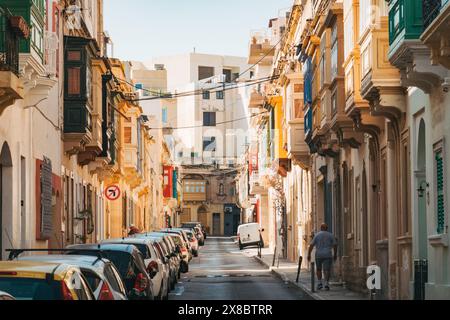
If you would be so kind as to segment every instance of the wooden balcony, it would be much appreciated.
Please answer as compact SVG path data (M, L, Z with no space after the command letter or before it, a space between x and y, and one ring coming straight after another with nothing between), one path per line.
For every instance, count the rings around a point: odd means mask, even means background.
M287 133L287 146L288 158L294 161L298 164L303 168L307 169L310 165L310 157L309 148L305 140L305 130L304 119L296 119L288 122Z
M98 156L102 153L102 120L99 114L93 114L92 117L93 124L92 129L92 139L84 148L84 150L78 153L78 161L79 165L84 166L90 163L95 161ZM104 164L104 161L99 162Z
M28 39L30 30L24 19L20 16L12 16L2 8L0 6L0 116L6 108L14 104L16 100L24 98L24 90L22 81L19 78L19 43L20 39Z
M257 171L253 171L250 177L250 194L252 195L256 195L267 194L267 189L261 181L259 173Z
M251 37L251 40L249 46L249 55L248 64L270 65L272 64L275 51L269 37L263 32L254 32Z
M250 95L249 106L249 108L259 108L263 107L265 103L265 99L263 94L262 94L261 90L255 89L253 89Z
M379 28L368 29L360 41L361 51L361 72L362 76L361 83L361 96L368 101L373 115L385 117L391 120L396 120L403 119L406 111L406 105L405 92L401 82L400 72L396 67L392 66L388 59L389 42L388 21L388 17L380 17Z
M449 34L450 12L450 0L423 0L423 8L424 26L425 30L420 39L431 49L431 61L432 65L442 64L445 68L450 69L450 39Z
M418 87L426 93L430 93L435 88L439 87L445 78L446 70L440 65L433 65L430 60L431 50L419 40L424 29L423 6L421 1L390 0L389 4L389 40L390 44L389 57L390 62L400 70L401 76L401 84L406 87L413 86Z

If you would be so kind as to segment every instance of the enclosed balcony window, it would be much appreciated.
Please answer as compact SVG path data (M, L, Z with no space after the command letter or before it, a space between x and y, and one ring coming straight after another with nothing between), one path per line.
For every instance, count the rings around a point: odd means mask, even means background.
M332 29L331 42L331 78L334 79L338 74L338 40L337 23L335 23Z
M312 66L311 59L312 58L308 57L305 62L303 67L304 71L304 101L305 105L311 104L312 102Z
M371 14L371 0L360 0L360 8L359 15L360 19L358 20L360 21L359 32L360 37L362 36L365 31L369 26L371 22L372 17Z
M73 96L79 96L81 93L81 68L79 67L71 67L67 68L67 73L68 91L68 95Z

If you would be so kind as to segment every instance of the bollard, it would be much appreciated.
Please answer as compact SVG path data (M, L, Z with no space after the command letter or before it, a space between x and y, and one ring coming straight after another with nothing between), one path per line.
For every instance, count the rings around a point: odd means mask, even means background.
M314 294L315 290L315 263L313 262L311 262L311 290Z
M297 274L296 283L299 283L299 278L301 271L302 262L303 258L302 256L299 256L299 260Z

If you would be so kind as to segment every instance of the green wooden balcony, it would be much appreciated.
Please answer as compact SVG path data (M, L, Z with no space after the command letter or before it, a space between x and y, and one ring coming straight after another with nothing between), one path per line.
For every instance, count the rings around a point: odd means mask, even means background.
M396 50L401 43L405 40L418 40L420 37L424 29L423 22L422 5L422 1L398 0L389 0L389 42L391 51Z
M20 39L19 46L20 53L34 53L42 62L44 55L44 37L45 15L45 0L0 0L0 6L7 7L13 16L21 16L29 26L31 31L30 37Z
M441 0L425 0L421 1L399 0L389 0L389 44L390 46L388 55L390 62L401 71L402 85L406 87L411 86L418 87L428 94L434 88L439 87L445 76L446 71L430 61L431 49L425 45L421 39L426 28L426 24L429 24L432 16L436 16L436 8L441 8Z

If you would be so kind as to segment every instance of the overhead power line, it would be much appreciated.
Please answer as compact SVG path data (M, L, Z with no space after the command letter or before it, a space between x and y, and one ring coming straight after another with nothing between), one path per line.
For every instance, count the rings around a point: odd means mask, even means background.
M173 130L190 129L206 127L210 127L211 126L197 125L193 125L193 126L173 127L149 128L151 129L148 130ZM216 125L219 125L231 123L240 121L253 118L270 112L266 111L261 113L245 117L233 119L231 120L219 122L216 122Z

